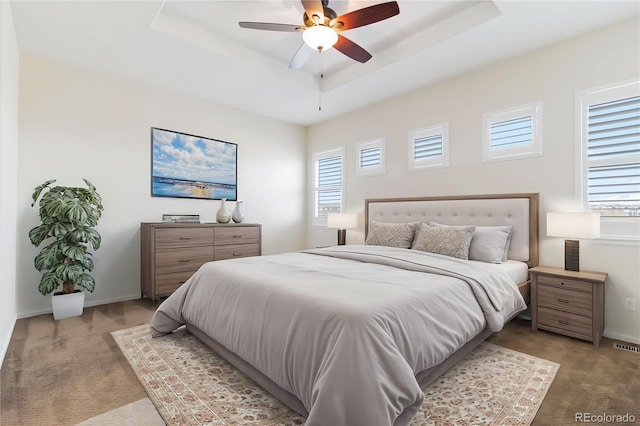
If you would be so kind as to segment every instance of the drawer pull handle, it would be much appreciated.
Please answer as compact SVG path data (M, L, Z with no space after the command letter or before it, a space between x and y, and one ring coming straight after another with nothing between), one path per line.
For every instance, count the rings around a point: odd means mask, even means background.
M236 256L242 256L242 254L240 253L234 253L231 255Z
M187 281L180 281L179 284L183 284Z
M180 260L179 261L179 262L184 263L190 262L192 260L188 259L182 259Z
M561 324L565 325L569 325L569 322L565 320L559 320L558 322Z
M191 240L191 237L179 237L180 240Z
M563 282L561 282L561 285L563 286L566 284Z
M564 303L567 304L571 302L567 299L557 299L560 303Z
M242 235L233 235L233 238L242 238Z

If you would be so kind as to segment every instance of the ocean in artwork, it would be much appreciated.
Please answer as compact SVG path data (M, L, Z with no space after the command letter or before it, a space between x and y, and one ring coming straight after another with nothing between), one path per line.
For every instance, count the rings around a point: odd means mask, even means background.
M152 185L152 195L157 196L192 198L213 199L220 199L225 198L231 201L237 200L237 189L235 184L227 184L207 182L184 180L172 178L153 176Z

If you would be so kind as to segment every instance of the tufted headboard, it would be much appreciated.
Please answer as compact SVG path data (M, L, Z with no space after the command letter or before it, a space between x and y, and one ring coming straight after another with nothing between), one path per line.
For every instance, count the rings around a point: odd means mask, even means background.
M449 225L481 225L490 226L513 225L513 234L508 258L525 262L531 267L538 265L538 193L522 193L520 194L501 194L458 196L447 196L404 198L365 199L365 239L368 232L368 227L370 222L404 223L418 221L427 223L431 221Z

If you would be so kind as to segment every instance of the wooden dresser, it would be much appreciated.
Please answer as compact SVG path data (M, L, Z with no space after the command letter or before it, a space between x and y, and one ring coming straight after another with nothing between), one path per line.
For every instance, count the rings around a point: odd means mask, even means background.
M191 223L141 223L141 297L147 296L154 300L159 297L168 296L187 280L203 264L210 261L261 255L261 224L227 224L211 223L207 224Z
M531 283L531 313L533 330L541 329L593 342L597 348L604 330L604 284L608 274L600 272L591 272L585 271L575 272L553 267L538 266L530 269Z

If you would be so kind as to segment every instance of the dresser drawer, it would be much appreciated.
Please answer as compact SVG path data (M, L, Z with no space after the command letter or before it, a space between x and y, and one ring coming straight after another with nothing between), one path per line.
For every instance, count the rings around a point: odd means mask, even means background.
M187 247L171 250L156 250L156 266L155 270L156 274L164 274L183 271L193 271L197 269L204 263L214 260L214 253L213 246L204 246L200 247Z
M592 308L593 302L591 293L577 291L546 285L538 285L538 306L550 308L591 317L592 315Z
M195 227L191 228L161 228L155 230L155 248L159 250L162 249L166 249L207 245L211 245L213 240L213 228L199 227Z
M260 248L259 244L234 244L236 245L216 246L214 248L214 260L220 260L243 257L256 256L260 256Z
M592 337L593 333L593 325L591 317L573 314L543 307L538 307L538 328L549 328L563 330L573 333L575 333L589 337Z
M591 283L583 281L568 279L557 277L542 275L538 275L537 278L538 285L543 285L577 291L592 293L592 287Z
M164 296L168 295L172 293L176 290L190 278L194 273L198 269L196 268L195 270L178 272L174 273L156 275L155 279L155 296Z
M260 243L260 228L257 226L247 226L245 227L231 227L227 228L221 227L216 227L214 231L215 232L214 245L244 244L247 243Z

